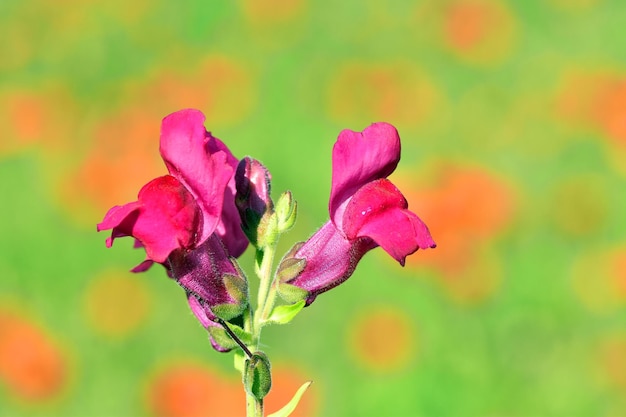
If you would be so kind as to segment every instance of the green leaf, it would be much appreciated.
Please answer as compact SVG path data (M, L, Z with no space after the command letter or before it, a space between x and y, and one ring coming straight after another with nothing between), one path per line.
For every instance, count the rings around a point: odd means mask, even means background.
M267 416L268 417L287 417L294 411L298 404L302 396L312 383L312 381L307 381L299 388L292 399L282 408L278 411L274 413Z
M305 300L301 300L294 304L286 305L282 305L275 307L266 321L267 323L282 324L286 324L293 320L294 317L304 308L305 304Z

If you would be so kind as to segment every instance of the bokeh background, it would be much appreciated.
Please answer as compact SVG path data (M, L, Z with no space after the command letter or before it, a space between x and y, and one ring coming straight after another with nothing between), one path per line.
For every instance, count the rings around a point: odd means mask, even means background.
M188 310L182 290L157 267L142 275L127 272L144 258L126 239L107 250L95 227L110 206L134 200L141 185L166 172L157 152L160 120L170 112L191 106L206 112L208 128L240 157L251 155L264 162L273 174L275 195L290 188L300 205L298 226L282 238L281 252L308 236L327 219L331 148L341 128L361 130L374 121L393 122L403 139L403 158L392 178L430 228L439 248L414 254L403 269L379 248L366 256L350 281L321 296L290 325L266 329L264 350L274 361L275 382L266 409L276 411L306 379L315 381L295 414L306 416L626 416L626 76L626 3L620 0L526 0L314 1L310 0L160 1L0 0L0 416L226 416L243 414L244 395L230 355L213 352L201 327ZM252 255L249 250L240 260L251 275Z

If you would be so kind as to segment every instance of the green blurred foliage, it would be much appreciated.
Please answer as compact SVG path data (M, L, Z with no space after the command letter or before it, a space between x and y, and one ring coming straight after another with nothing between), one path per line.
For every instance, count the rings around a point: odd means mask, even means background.
M311 233L327 219L331 149L340 129L361 130L376 120L394 123L403 139L403 158L394 177L415 212L425 220L439 246L433 252L417 252L403 269L379 249L364 258L351 280L322 296L287 326L270 326L263 336L277 376L268 399L269 412L278 408L306 380L314 380L299 411L305 416L618 416L626 414L626 219L626 64L624 28L626 5L617 0L496 0L344 1L279 0L222 2L1 0L0 5L0 367L0 416L62 416L227 415L243 410L244 393L230 355L213 352L203 329L190 313L181 290L158 268L136 275L126 272L144 257L124 239L108 250L94 228L109 207L133 200L142 184L165 172L157 151L160 119L179 108L196 107L207 114L206 128L227 143L236 156L253 155L272 171L274 196L289 188L299 203L298 223L281 241L282 252ZM250 250L240 259L254 287Z

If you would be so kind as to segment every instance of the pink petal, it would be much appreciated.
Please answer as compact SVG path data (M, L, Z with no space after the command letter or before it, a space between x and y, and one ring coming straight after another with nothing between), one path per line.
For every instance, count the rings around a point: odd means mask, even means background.
M148 258L162 264L173 250L179 248L188 248L196 244L196 233L200 220L198 208L193 197L181 183L172 176L163 176L151 181L139 191L139 201L142 205L141 211L133 230L133 235L144 245Z
M220 220L215 229L215 233L219 236L226 247L230 256L237 258L244 252L247 247L249 242L241 227L242 222L237 208L235 204L235 180L233 175L230 183L224 192L222 213Z
M211 324L211 321L216 318L212 311L192 293L187 293L188 302L189 306L193 313L200 322L204 328L208 328Z
M356 132L349 130L343 130L339 135L338 139L333 148L332 167L332 185L329 205L330 217L338 228L342 230L343 213L347 203L354 193L365 184L378 179L385 178L394 171L400 159L400 140L397 130L391 125L387 123L374 123L361 132Z
M211 155L222 151L226 156L226 164L233 168L233 173L224 192L222 212L219 222L216 227L215 232L222 240L230 255L234 257L238 257L244 252L247 247L249 242L244 233L241 227L241 219L235 204L235 192L236 192L234 172L238 166L239 162L226 145L219 139L206 132L206 149Z
M208 154L215 154L219 152L222 152L226 154L226 163L234 169L238 166L239 160L235 157L227 146L219 139L214 136L209 132L206 132L205 137L205 141L206 143L205 148Z
M425 224L413 213L407 209L408 205L405 198L391 182L385 179L381 179L365 185L355 193L346 208L343 221L344 232L349 239L356 239L360 237L368 237L372 239L394 258L404 266L405 257L420 249L433 248L435 244Z
M114 229L106 245L111 245L114 238L124 236L133 236L140 244L134 243L136 247L145 246L148 261L163 263L174 249L191 247L195 242L196 232L200 220L198 208L192 196L178 180L169 175L154 179L143 187L138 194L138 201L121 206L113 207L106 215L102 223L98 224L98 230ZM138 273L149 267L146 261L135 268Z
M221 217L224 194L225 189L234 172L234 168L227 160L233 155L221 150L210 154L210 144L212 136L206 132L204 125L205 117L199 110L188 109L176 112L166 117L162 122L160 152L171 175L181 182L194 197L203 215L203 220L197 242L202 243L213 233ZM213 144L213 148L219 148L220 144Z
M136 219L140 205L140 202L133 202L120 206L114 206L107 212L102 222L97 225L97 231L113 229L111 236L106 241L106 246L110 248L113 244L114 239L119 237L130 236L132 235L132 227Z
M146 259L138 265L131 269L131 272L136 273L144 272L151 268L152 264L153 266L154 261L147 259Z

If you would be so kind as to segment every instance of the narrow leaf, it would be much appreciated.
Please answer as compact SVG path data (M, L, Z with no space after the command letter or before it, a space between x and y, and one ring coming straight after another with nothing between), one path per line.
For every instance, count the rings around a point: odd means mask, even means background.
M266 321L267 323L284 324L288 323L305 307L305 300L301 300L294 304L286 305L282 305L275 307L270 315Z
M287 417L294 411L300 400L305 391L309 388L313 381L307 381L299 388L292 399L282 408L278 411L274 413L267 416L268 417Z

